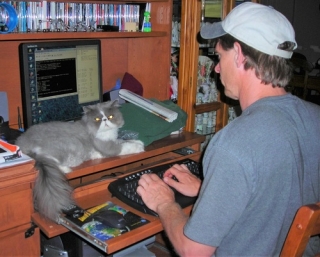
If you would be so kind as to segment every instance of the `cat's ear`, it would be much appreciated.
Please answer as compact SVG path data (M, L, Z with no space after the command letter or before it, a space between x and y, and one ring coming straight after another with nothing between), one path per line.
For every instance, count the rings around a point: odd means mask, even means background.
M120 107L119 100L120 99L116 99L111 101L110 102L110 106L113 107Z
M93 109L95 107L93 105L89 105L87 106L83 106L82 108L84 113L87 113Z

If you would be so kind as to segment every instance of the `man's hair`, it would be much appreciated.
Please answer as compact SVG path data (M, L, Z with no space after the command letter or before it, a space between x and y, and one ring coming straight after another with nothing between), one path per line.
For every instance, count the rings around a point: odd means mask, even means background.
M289 60L281 57L268 55L261 52L251 47L240 41L228 34L220 37L218 41L223 49L226 51L233 48L235 41L239 43L242 49L242 51L246 59L244 66L245 70L254 69L257 77L261 79L262 83L267 84L271 83L275 87L284 87L288 84L292 77L293 71L292 66L289 61Z

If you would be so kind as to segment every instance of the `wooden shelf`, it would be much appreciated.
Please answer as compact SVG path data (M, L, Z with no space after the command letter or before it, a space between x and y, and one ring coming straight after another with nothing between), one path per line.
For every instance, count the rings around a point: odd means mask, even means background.
M151 16L152 18L152 32L47 32L14 33L2 34L0 37L0 52L1 60L4 65L0 73L2 85L2 90L7 92L9 107L9 114L10 126L17 129L18 114L17 107L22 107L21 91L20 68L19 45L26 42L69 40L81 40L94 39L101 40L102 82L103 92L111 90L118 79L122 79L126 72L132 75L140 82L143 87L143 93L145 98L156 98L160 100L168 99L169 94L170 68L170 52L172 0L151 0L152 4ZM142 0L116 1L110 1L91 1L97 3L146 3ZM66 0L57 0L62 2Z
M198 114L206 112L215 111L220 110L220 109L222 105L222 103L220 102L211 102L213 103L208 103L204 104L194 105L195 113Z
M73 171L65 175L69 180L77 178L98 172L100 170L105 170L121 166L125 162L127 166L131 163L141 161L148 158L152 158L155 156L159 156L165 152L169 152L180 148L198 144L204 141L204 136L200 135L189 132L185 132L178 134L169 136L160 140L155 141L151 145L147 146L144 152L137 154L128 155L112 157L87 161L83 163L79 166L73 169Z
M133 3L145 3L145 1L139 0L128 0L130 1L124 0L116 0L117 4L119 2L128 3L126 4ZM168 2L168 0L150 0L147 2ZM97 2L109 3L113 3L116 1L92 1L96 3Z
M33 40L51 40L55 39L59 40L76 39L91 39L124 38L139 38L160 37L164 37L168 34L166 32L156 31L147 33L145 32L41 32L19 33L14 33L4 34L0 36L0 41L10 41Z

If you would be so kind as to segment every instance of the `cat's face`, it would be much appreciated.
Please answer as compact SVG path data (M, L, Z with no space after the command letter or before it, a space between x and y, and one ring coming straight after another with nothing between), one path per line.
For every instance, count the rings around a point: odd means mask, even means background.
M122 115L118 108L119 106L117 101L110 101L102 103L95 105L83 107L84 115L82 119L86 124L89 130L90 134L102 133L122 127L124 124L123 116Z

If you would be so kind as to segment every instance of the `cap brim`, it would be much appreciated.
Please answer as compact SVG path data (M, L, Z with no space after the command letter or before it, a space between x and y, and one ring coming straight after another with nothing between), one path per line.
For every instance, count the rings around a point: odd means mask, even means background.
M200 34L203 39L212 39L220 37L226 34L226 33L222 27L222 26L221 22L217 22L215 23L206 23L202 26L200 30Z

